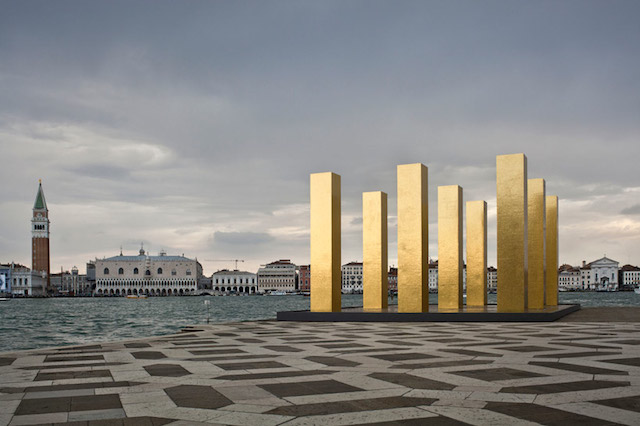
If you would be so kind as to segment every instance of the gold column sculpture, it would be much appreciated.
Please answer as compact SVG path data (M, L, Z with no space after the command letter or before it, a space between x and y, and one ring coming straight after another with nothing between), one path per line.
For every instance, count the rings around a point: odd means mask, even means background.
M545 249L546 253L546 277L545 302L547 306L558 306L558 259L559 255L558 210L558 196L546 196L546 245Z
M397 166L397 201L398 231L398 312L427 312L429 307L428 296L428 210L427 167L420 163Z
M458 310L462 308L463 302L463 288L462 281L463 275L462 246L462 189L459 185L438 186L438 310Z
M388 308L388 256L387 211L387 194L383 192L364 192L363 197L363 309L368 310L381 310Z
M487 203L484 201L470 201L466 203L466 250L467 272L466 280L467 298L466 303L467 307L484 307L487 303Z
M310 246L311 267L313 271L311 298L311 312L336 312L341 311L341 179L339 175L328 172L310 174Z
M497 302L497 311L502 312L524 312L527 308L527 264L528 260L527 251L527 157L523 154L497 155L497 267L498 271Z
M545 220L546 213L545 208L545 183L544 179L528 179L527 196L528 202L528 295L527 299L528 309L544 309L545 303Z

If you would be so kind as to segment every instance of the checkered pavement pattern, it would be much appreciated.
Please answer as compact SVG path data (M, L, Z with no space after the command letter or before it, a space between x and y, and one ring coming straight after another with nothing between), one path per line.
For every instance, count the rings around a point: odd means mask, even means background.
M52 424L103 425L221 424L226 425L414 425L567 425L640 424L640 323L555 322L551 323L302 323L259 321L191 327L179 334L129 341L0 354L0 425Z

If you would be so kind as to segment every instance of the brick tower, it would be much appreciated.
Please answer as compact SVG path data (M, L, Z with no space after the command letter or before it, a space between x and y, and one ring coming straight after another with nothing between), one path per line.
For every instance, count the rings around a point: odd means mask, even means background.
M40 179L37 194L33 209L33 215L31 220L32 226L32 271L33 273L44 277L45 286L44 293L46 294L50 286L50 260L49 237L49 226L48 211Z

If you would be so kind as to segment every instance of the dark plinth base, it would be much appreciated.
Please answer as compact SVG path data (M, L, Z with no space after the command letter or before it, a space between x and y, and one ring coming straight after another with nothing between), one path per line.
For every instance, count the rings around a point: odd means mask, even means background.
M552 322L580 309L580 305L560 305L552 307L547 307L543 310L529 310L521 313L497 312L497 305L488 305L483 308L464 308L458 311L438 311L437 305L430 305L429 312L421 313L397 313L397 305L391 305L387 310L379 311L364 311L361 307L345 308L340 312L283 311L277 313L277 320L282 321L338 322Z

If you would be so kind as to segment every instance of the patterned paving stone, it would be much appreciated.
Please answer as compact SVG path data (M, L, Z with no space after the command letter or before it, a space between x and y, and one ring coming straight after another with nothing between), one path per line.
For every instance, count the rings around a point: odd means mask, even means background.
M548 407L532 404L516 403L494 402L489 402L485 409L508 415L515 419L524 420L537 423L544 425L560 426L571 425L583 425L587 426L612 425L618 423L608 422L593 418Z
M543 354L535 355L536 358L577 358L598 357L608 355L620 355L620 352L593 351L591 352L577 352L563 353Z
M0 360L0 366L4 366L11 365L16 359L17 358L9 357L1 357Z
M410 374L386 373L374 373L369 375L369 377L404 386L409 388L418 389L447 390L452 390L457 386L446 383L412 375Z
M190 353L194 355L211 355L232 354L237 354L241 353L246 354L246 352L240 349L236 348L227 348L223 349L217 349L195 350L189 350Z
M491 360L476 360L467 360L447 361L443 361L428 363L415 363L396 365L391 366L390 368L395 369L415 369L432 368L455 367L463 366L480 365L492 364L494 362Z
M278 383L263 385L258 385L263 389L279 397L285 397L307 395L312 395L349 392L361 391L362 389L333 380L321 380L321 381L286 383Z
M507 387L502 388L501 392L511 393L542 394L568 392L592 390L599 389L603 390L609 388L625 386L629 386L630 382L616 381L589 380L591 381L581 381L539 385Z
M358 362L348 360L336 357L318 356L311 356L304 359L314 362L323 364L327 366L352 367L360 365L360 363Z
M91 355L69 356L47 355L45 361L46 362L55 362L78 361L93 361L100 360L104 361L104 355Z
M304 350L290 346L282 345L265 345L267 346L262 346L266 349L276 352L289 353L301 352Z
M331 370L304 370L302 371L290 371L284 372L262 373L227 375L217 376L216 379L221 380L232 380L236 381L243 380L255 380L279 378L310 376L331 374L335 372Z
M77 396L71 397L48 398L28 399L23 399L15 412L16 415L27 415L64 412L76 411L99 410L118 408L122 408L119 396L111 393L106 395Z
M162 359L166 358L166 354L165 356L162 352L156 351L139 351L137 352L132 352L131 355L136 359L147 359L151 360L158 359Z
M612 359L602 360L599 362L603 362L617 364L631 366L640 367L640 357L636 358L630 358Z
M602 405L620 409L627 410L640 413L640 396L634 396L632 397L628 397L616 398L603 400L591 401L594 403Z
M110 370L88 370L86 371L75 371L53 372L39 372L36 376L34 380L37 381L55 380L72 379L102 378L112 378Z
M453 371L449 373L452 374L490 382L504 380L529 378L536 377L543 377L546 375L510 368L494 368L492 369L485 369L462 371Z
M451 353L470 356L475 357L501 357L502 355L500 354L490 353L478 351L461 349L441 349L441 351Z
M559 369L567 371L584 373L589 374L623 375L628 375L628 372L624 371L594 367L589 366L585 365L580 365L557 362L530 361L528 365L540 366Z
M270 414L274 414L292 416L301 416L324 415L340 413L390 409L394 408L419 406L432 404L437 399L427 398L397 397L387 397L385 398L363 399L340 402L334 402L330 404L322 403L303 404L291 406L278 407L267 412Z
M388 361L401 361L418 360L436 358L436 356L422 353L400 353L396 354L371 355L369 356L372 358Z
M234 403L210 386L188 385L175 386L163 390L177 406L182 407L210 409L217 409Z
M185 376L191 374L191 373L178 364L157 364L153 365L150 365L142 367L152 376L177 377Z
M225 370L243 370L264 369L281 368L285 368L289 366L275 361L263 361L261 362L233 363L217 364L216 365L221 368Z
M140 342L133 342L131 343L125 343L125 347L128 348L143 348L150 347L152 346L148 343Z

